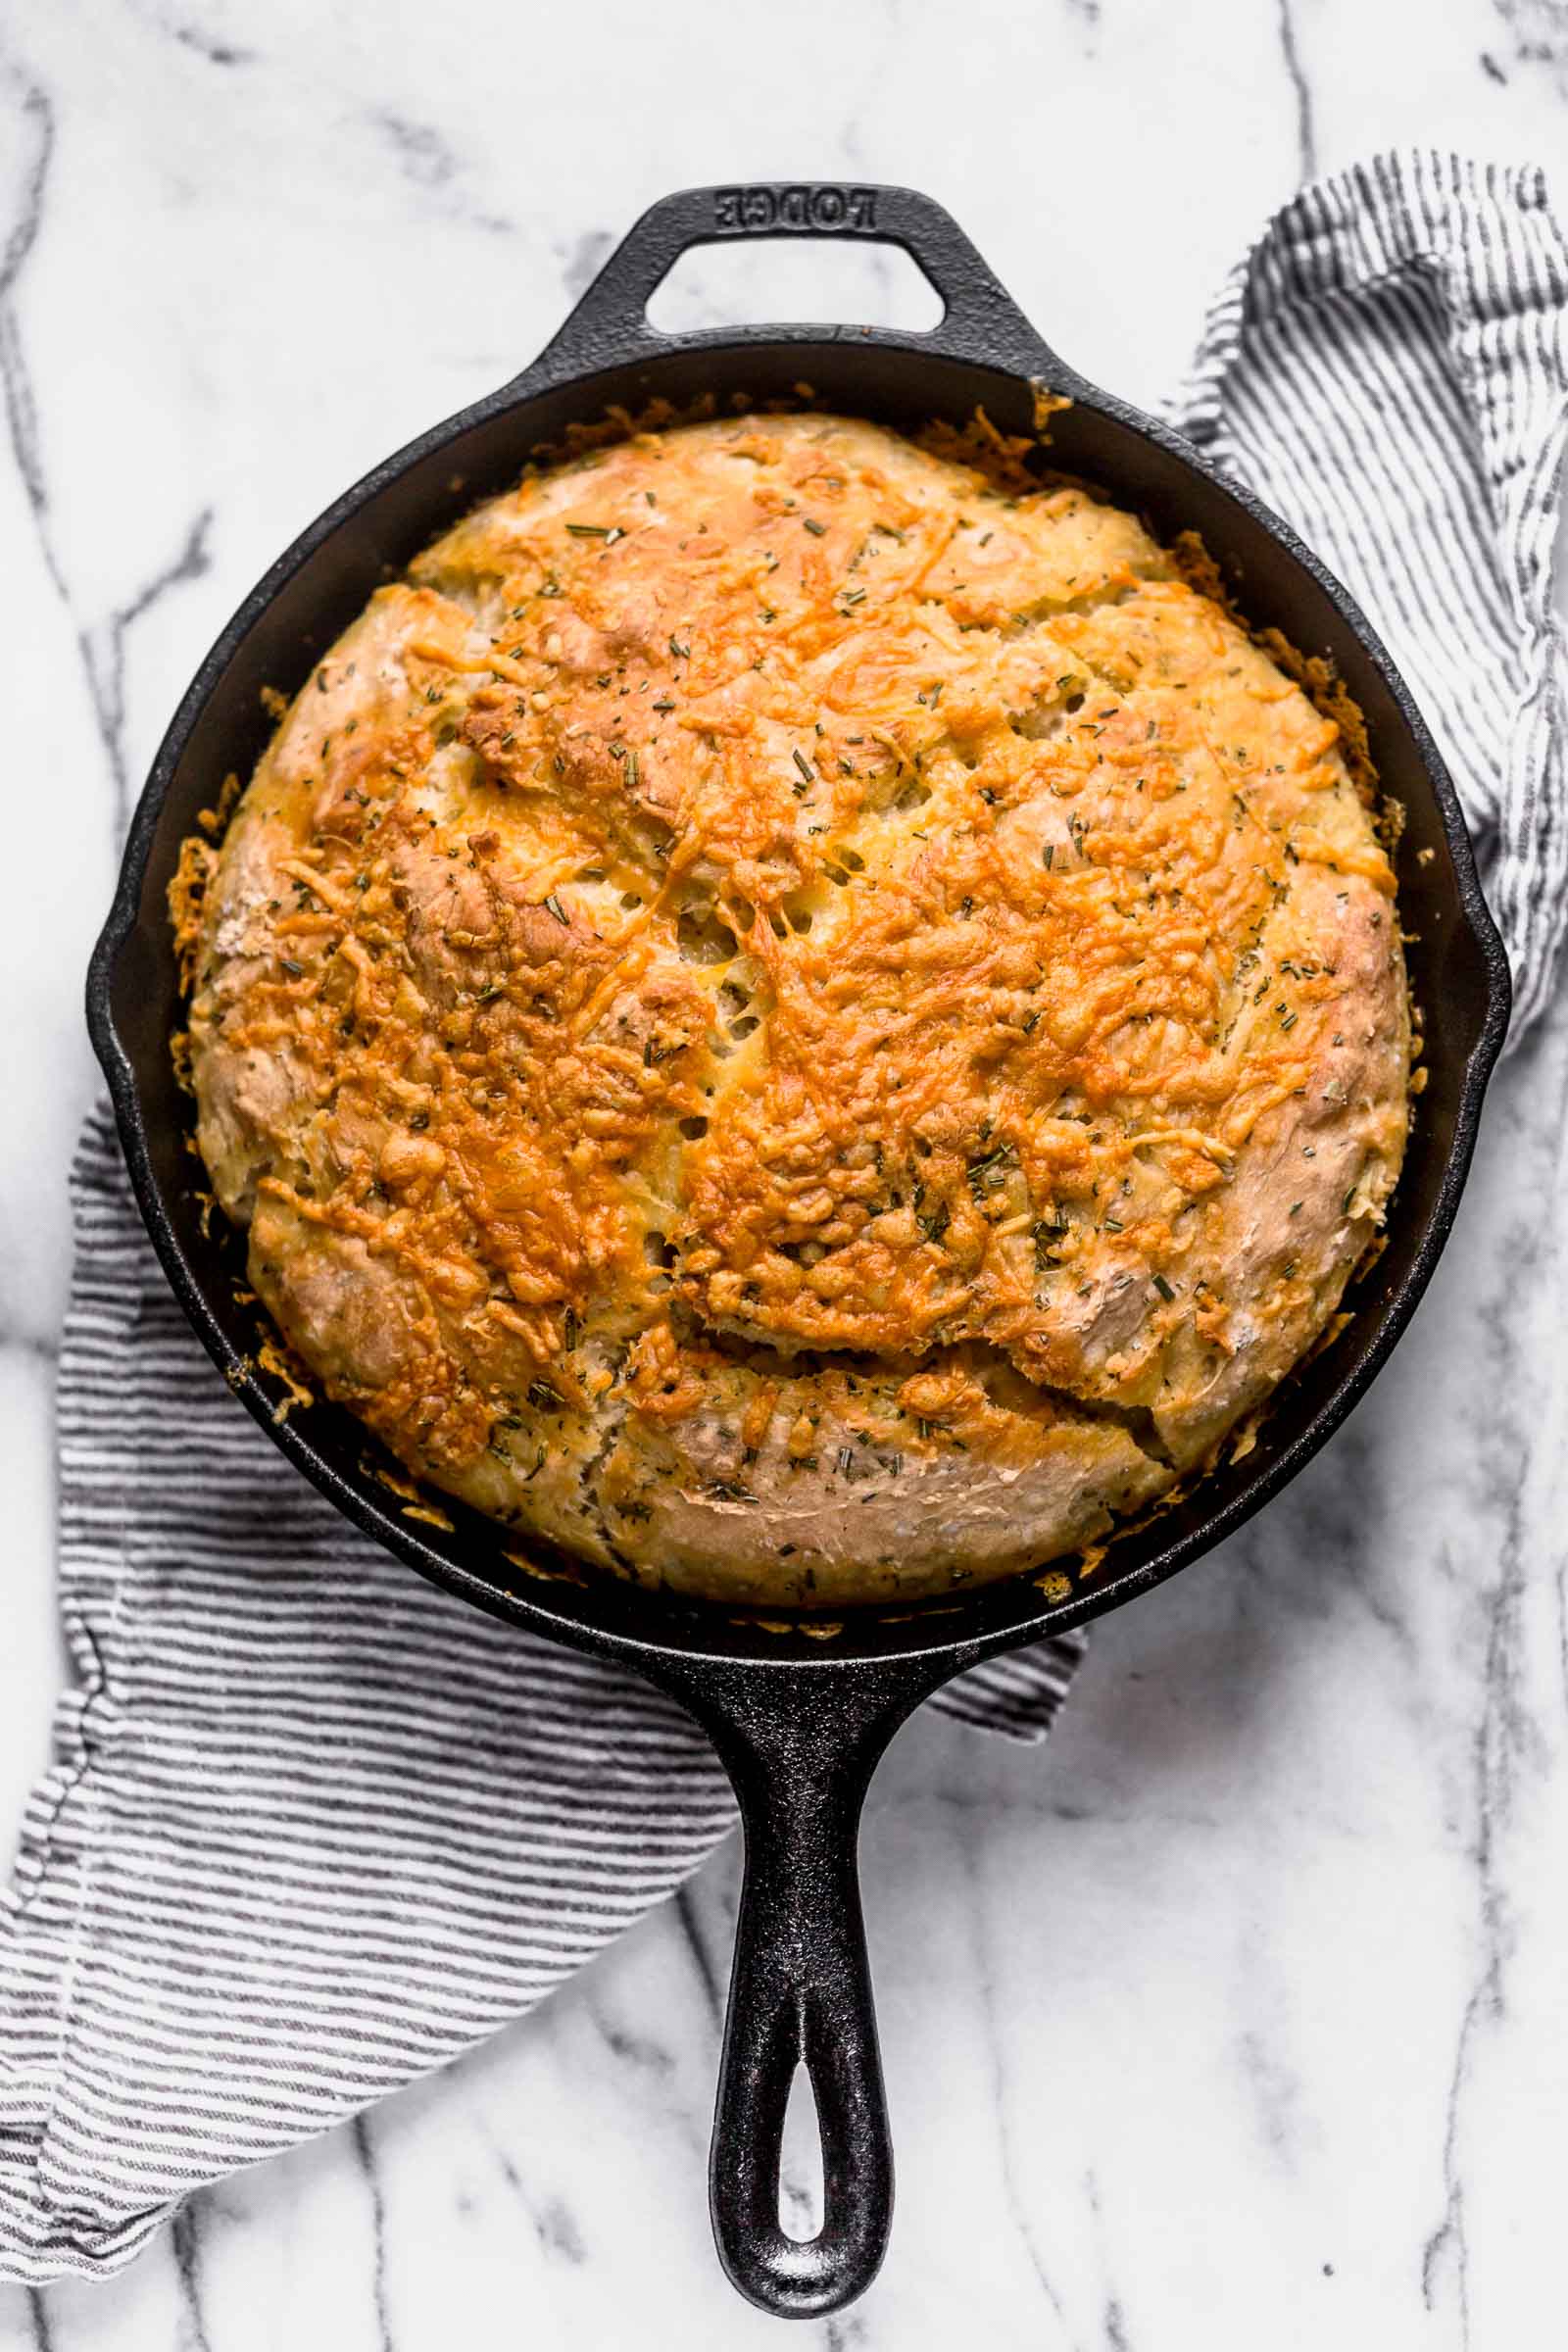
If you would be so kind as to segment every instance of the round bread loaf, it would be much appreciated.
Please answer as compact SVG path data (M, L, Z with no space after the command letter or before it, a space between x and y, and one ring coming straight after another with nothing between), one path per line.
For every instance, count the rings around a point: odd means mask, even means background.
M224 1211L248 1227L251 1281L303 1362L421 1478L609 1569L724 1599L826 1606L1004 1575L1083 1547L1203 1463L1323 1333L1396 1180L1406 1129L1410 1033L1393 873L1329 719L1130 516L1073 487L1025 491L864 422L759 415L640 434L542 473L473 514L369 603L287 710L217 851L192 851L178 896L196 974L190 1025L201 1149Z

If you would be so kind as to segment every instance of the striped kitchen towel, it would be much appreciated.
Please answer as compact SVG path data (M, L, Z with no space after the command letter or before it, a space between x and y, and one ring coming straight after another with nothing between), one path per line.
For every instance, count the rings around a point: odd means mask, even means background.
M140 1229L106 1110L90 1119L74 1174L77 1260L60 1365L61 1592L78 1686L60 1703L56 1762L29 1803L13 1890L0 1896L0 2278L29 2281L122 2266L190 2189L343 2119L523 2011L692 1871L733 1823L728 1787L705 1740L670 1702L628 1677L503 1627L430 1589L351 1530L286 1464L226 1391L184 1323ZM1548 605L1553 494L1568 414L1568 265L1537 173L1387 159L1306 192L1277 217L1211 314L1183 418L1205 450L1286 513L1352 586L1391 642L1443 739L1484 852L1519 982L1521 1027L1542 1005L1563 922L1565 796L1560 658ZM1050 1726L1083 1645L1074 1637L977 1670L930 1703L967 1722L1036 1739Z
M1544 1008L1568 923L1568 769L1563 644L1551 598L1568 413L1568 254L1539 168L1488 165L1423 152L1378 157L1308 188L1277 215L1232 274L1211 312L1174 419L1214 465L1245 482L1296 527L1369 612L1439 740L1477 844L1490 901L1507 946L1515 986L1513 1043Z

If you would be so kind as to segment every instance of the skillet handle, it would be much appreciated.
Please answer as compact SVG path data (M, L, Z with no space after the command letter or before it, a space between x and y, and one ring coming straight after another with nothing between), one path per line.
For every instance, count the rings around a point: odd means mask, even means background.
M741 1803L745 1864L710 2167L710 2209L719 2257L734 2285L755 2304L777 2316L804 2318L835 2311L863 2292L881 2265L892 2222L893 2163L858 1887L857 1841L861 1805L873 1769L899 1723L953 1668L908 1660L863 1662L850 1679L790 1667L735 1671L726 1690L672 1685L711 1735ZM816 2237L802 2242L785 2233L779 2215L780 2154L786 2109L797 2065L806 2066L815 2099L822 2148L824 2221Z
M694 247L745 238L832 238L897 244L912 258L946 305L944 318L932 332L900 339L1016 371L1049 375L1054 388L1073 374L1046 345L947 210L921 192L902 186L805 181L696 187L667 195L646 211L608 259L523 382L538 369L552 374L568 363L573 372L662 354L714 337L661 335L648 322L646 305L681 254ZM723 340L745 339L747 329L728 330Z

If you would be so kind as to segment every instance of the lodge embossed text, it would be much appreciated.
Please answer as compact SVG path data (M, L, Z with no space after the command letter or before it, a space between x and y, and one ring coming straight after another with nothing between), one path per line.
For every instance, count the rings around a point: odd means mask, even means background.
M876 191L870 188L828 184L783 185L762 183L717 189L714 198L715 229L724 234L764 233L777 230L875 233L876 224Z

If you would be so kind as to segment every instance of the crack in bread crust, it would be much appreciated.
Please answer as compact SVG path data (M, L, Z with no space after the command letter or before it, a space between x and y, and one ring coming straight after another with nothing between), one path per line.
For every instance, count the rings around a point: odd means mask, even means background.
M300 692L242 798L220 853L193 849L174 910L196 978L190 1028L201 1146L224 1209L248 1227L251 1281L302 1359L418 1474L610 1569L724 1597L835 1605L1015 1571L1091 1543L1199 1466L1320 1337L1383 1214L1404 1149L1410 1032L1391 869L1328 719L1129 516L1071 486L1025 493L865 423L752 416L630 437L478 509L370 604Z

